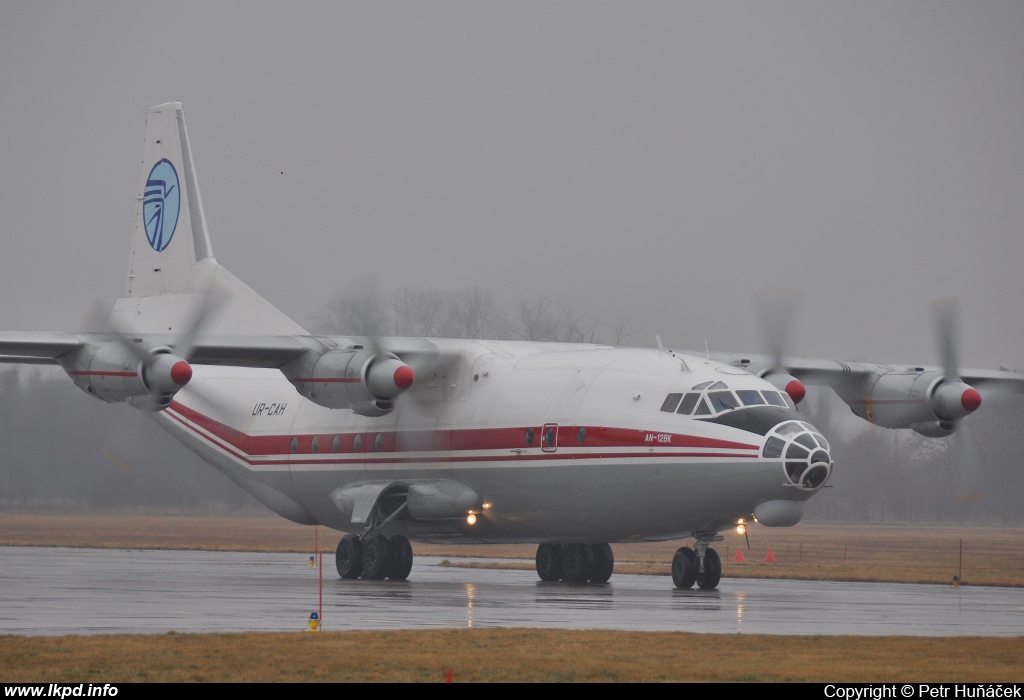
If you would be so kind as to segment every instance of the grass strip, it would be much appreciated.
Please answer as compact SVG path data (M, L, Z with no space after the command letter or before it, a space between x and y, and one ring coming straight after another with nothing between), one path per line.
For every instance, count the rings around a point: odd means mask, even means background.
M250 682L286 681L363 682L443 682L450 669L455 682L516 681L520 682L695 681L838 682L1024 682L1024 638L951 638L733 635L574 630L502 629L466 629L460 630L208 634L116 635L45 637L0 636L0 678L5 682Z

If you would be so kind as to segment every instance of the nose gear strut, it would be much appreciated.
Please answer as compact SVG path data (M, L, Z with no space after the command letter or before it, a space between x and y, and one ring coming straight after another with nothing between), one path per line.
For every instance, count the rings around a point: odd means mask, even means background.
M672 575L675 586L681 589L689 589L696 583L700 589L710 590L717 587L721 578L721 560L716 550L708 546L713 542L721 541L725 538L715 532L695 532L691 535L697 540L693 548L683 546L674 555L672 565Z

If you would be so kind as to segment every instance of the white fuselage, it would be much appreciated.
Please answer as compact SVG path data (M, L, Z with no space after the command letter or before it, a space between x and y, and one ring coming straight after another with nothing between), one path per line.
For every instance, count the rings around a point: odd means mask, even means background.
M392 414L370 418L345 410L323 408L302 397L279 371L197 366L193 381L157 419L166 429L278 513L300 523L319 523L342 531L363 531L330 497L335 490L349 484L387 480L444 479L467 485L488 504L472 526L464 518L430 522L394 521L384 531L417 539L498 542L657 540L725 529L766 501L803 501L817 490L788 485L782 457L764 457L766 434L662 409L668 394L688 392L703 383L724 382L731 390L778 391L772 385L742 370L707 359L655 350L560 344L436 339L443 356L455 359L419 376ZM792 407L736 408L736 412L772 409L779 422L803 419Z

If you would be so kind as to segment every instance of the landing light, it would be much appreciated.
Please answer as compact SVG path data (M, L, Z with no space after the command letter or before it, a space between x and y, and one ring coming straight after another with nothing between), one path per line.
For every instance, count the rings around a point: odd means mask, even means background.
M477 516L475 514L471 513L467 516L466 522L471 526L475 524L477 520Z
M483 509L490 509L492 505L491 503L483 503L482 505Z
M737 534L743 535L746 531L746 527L744 519L738 519L736 530Z

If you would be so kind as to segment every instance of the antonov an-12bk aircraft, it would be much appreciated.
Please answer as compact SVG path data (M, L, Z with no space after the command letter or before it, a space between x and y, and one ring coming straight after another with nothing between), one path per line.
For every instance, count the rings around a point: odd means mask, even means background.
M981 404L980 384L1019 392L1024 374L957 370L950 323L944 324L942 369L792 359L774 355L711 355L597 345L450 339L313 336L220 266L213 255L180 102L147 110L144 148L125 297L116 301L105 333L1 333L0 361L59 364L83 391L105 402L125 402L152 413L161 426L273 511L300 524L321 524L344 532L335 559L341 578L406 579L414 561L410 542L537 543L536 570L543 581L607 582L614 565L611 543L693 537L695 545L677 550L671 568L676 587L717 587L722 563L712 545L726 529L754 521L767 526L790 526L801 520L805 503L826 484L834 465L828 440L796 410L806 383L830 385L857 414L882 426L945 436Z

